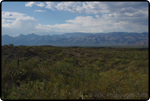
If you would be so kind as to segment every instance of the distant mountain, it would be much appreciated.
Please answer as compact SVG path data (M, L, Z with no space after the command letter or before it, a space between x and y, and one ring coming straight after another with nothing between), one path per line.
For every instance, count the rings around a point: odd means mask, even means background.
M7 44L14 42L14 38L8 35L2 35L2 45Z
M143 45L147 45L148 47L148 39L149 33L145 32L141 33L118 32L102 33L94 33L96 34L89 33L85 33L76 32L72 33L67 33L59 35L46 35L40 36L33 33L31 34L26 35L20 34L19 36L13 37L6 35L2 35L2 45L8 44L21 45L55 45L59 46L64 45L68 45L72 46L77 45L103 45L103 46L107 45L111 46L112 45L134 45L138 46Z

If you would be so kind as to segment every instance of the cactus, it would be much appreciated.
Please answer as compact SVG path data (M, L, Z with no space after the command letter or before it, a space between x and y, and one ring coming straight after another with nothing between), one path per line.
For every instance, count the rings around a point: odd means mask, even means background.
M19 57L17 57L17 67L19 67Z

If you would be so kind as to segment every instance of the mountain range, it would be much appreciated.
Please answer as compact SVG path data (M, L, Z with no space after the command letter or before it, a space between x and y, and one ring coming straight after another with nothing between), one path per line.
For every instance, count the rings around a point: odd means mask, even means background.
M34 34L34 33L26 35L20 34L19 36L13 37L12 37L8 35L2 35L2 45L14 44L15 45L25 45L29 46L36 45L45 45L62 46L86 46L90 45L107 46L118 46L116 45L123 46L141 46L143 45L148 46L148 40L149 33L145 32L141 33L131 32L118 32L102 33L98 33L92 34L94 33L87 33L76 32L72 33L67 33L59 35L44 35L42 36Z

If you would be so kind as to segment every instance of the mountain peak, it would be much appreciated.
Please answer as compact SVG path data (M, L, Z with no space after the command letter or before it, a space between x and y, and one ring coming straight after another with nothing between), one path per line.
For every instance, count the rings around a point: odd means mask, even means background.
M33 33L29 34L27 35L37 35Z
M35 35L37 34L31 33L31 35Z
M22 34L18 35L21 36L25 36Z

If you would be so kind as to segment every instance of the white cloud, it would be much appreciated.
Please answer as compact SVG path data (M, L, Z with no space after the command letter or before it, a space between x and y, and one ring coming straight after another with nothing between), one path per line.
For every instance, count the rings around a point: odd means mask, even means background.
M37 24L35 18L28 16L25 14L20 13L16 12L2 12L2 32L4 33L8 33L8 31L20 34L20 33L25 32L23 33L27 34L31 32L36 33L46 33L48 34L52 32L66 33L67 32L89 32L93 33L102 32L121 31L130 32L148 32L148 3L146 2L95 2L59 2L61 3L51 2L42 3L34 2L30 2L25 4L25 6L30 7L34 5L41 7L44 7L48 9L55 10L53 9L69 11L75 13L80 13L95 14L95 17L89 16L78 16L75 18L66 20L66 22L62 24L48 25ZM35 12L47 12L44 10L35 10Z
M44 7L46 5L44 3L34 2L29 2L24 5L27 7L32 7L34 5L41 7Z
M24 14L16 12L2 12L2 18L21 18L25 16L27 14Z
M86 2L85 4L84 2L83 8L84 8L86 13L95 13L93 14L102 13L106 13L110 11L107 9L107 5L105 3L101 2Z
M46 2L46 6L45 8L54 10L55 9L60 10L71 11L69 12L79 13L96 14L103 14L107 13L111 14L118 13L116 14L121 16L119 17L125 16L132 17L138 15L136 16L140 15L140 16L144 14L146 16L148 16L148 2L59 2L61 3L57 2ZM34 5L41 7L44 7L45 5L44 3L34 2L29 2L25 4L25 6L30 7L32 7Z
M53 7L54 5L55 7L55 3L53 2L46 2L47 6L45 8L51 9L54 10Z
M34 2L29 2L24 5L27 7L31 7L37 3Z
M35 10L35 12L46 12L46 10Z
M58 9L56 10L67 10L73 12L77 12L76 7L81 3L79 2L61 2L63 3L59 3L54 7Z
M146 25L138 25L138 24L126 21L120 21L116 22L117 16L109 14L106 14L101 17L97 18L93 18L92 16L79 16L74 19L70 20L66 20L66 23L62 24L48 25L42 25L40 24L35 27L38 30L36 31L49 32L60 32L64 33L71 32L87 32L91 33L106 32L110 32L114 31L123 32L121 31L128 32L143 32L148 31L148 29Z
M92 14L96 14L95 18L96 16L98 19L98 14L101 14L107 18L110 18L115 16L114 20L117 22L122 21L130 21L132 23L143 24L148 25L148 2L62 2L58 3L54 2L46 2L47 4L46 8L54 10L54 8L58 10L71 11L69 12L78 13L83 13Z
M40 3L38 4L37 5L37 6L42 7L46 6L45 5L44 3Z
M25 14L20 13L16 12L2 12L2 33L5 34L9 34L11 33L12 35L24 33L24 34L28 34L30 32L34 30L34 27L36 24L37 23L35 18L28 16ZM11 15L13 16L8 16Z
M56 33L56 34L60 33L61 34L71 32L85 32L90 33L107 32L117 31L120 32L147 32L148 30L148 29L147 25L142 25L130 22L131 21L116 21L117 18L118 20L118 15L106 14L103 15L103 16L95 18L91 16L77 16L76 18L72 19L66 20L66 22L62 24L48 25L37 24L35 19L33 17L27 16L23 14L20 14L21 16L24 15L21 19L21 17L17 18L13 21L14 20L7 20L7 18L2 18L2 33L9 33L22 34L20 33L27 34L31 33L42 34L52 34ZM15 16L15 13L11 13L11 14ZM13 23L8 23L8 22L12 22ZM4 14L6 13L5 11Z
M100 17L98 16L100 15L95 15L96 18Z
M62 10L69 11L77 13L95 13L93 14L108 12L107 5L105 3L99 2L81 2L83 3L79 2L61 2L63 3L59 3L54 7L58 10Z

